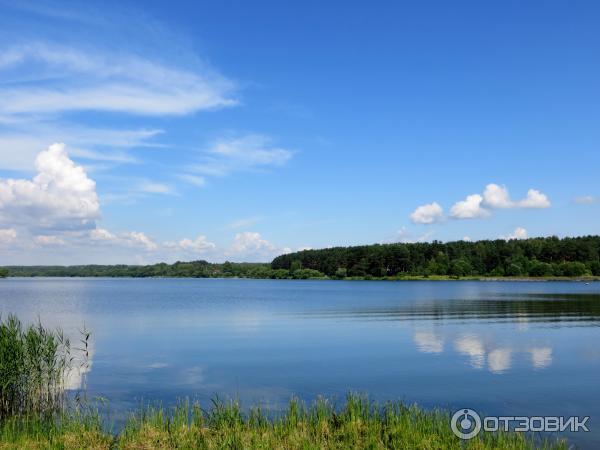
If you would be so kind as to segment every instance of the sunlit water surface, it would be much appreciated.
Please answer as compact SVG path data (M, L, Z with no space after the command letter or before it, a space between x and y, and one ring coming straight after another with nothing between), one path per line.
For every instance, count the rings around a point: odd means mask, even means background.
M564 415L590 416L590 432L567 436L582 448L600 448L600 283L564 282L372 282L204 279L13 279L0 280L0 313L16 313L21 319L61 327L72 336L85 325L92 332L91 365L83 377L89 396L105 396L118 422L120 412L137 408L142 401L171 404L186 396L205 404L217 394L275 410L283 406L293 394L309 402L321 394L341 401L348 391L367 393L371 399L381 401L400 399L427 407L471 408L488 415ZM73 388L81 385L81 376L72 380Z

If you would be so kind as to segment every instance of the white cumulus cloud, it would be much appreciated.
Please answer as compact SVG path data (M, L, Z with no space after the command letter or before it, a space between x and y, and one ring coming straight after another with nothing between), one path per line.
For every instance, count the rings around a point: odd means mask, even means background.
M443 219L443 208L436 202L431 203L423 205L416 208L414 212L410 214L410 218L413 223L422 224L431 224L439 221Z
M97 241L113 241L117 239L117 236L116 236L109 231L105 229L99 228L95 228L97 229L91 230L90 235L91 239Z
M159 247L155 242L142 232L131 231L125 235L125 240L131 244L143 247L147 250L155 250Z
M484 217L490 215L493 209L526 208L540 209L552 206L547 195L535 189L529 189L525 198L515 201L511 199L507 188L494 183L489 183L484 190L483 195L477 194L468 195L465 200L457 202L452 206L450 213L450 217L457 219L468 219Z
M100 216L100 209L95 182L88 177L83 167L76 165L69 157L63 144L53 144L47 150L40 153L36 159L35 166L38 173L32 180L20 179L8 179L0 180L0 223L10 223L37 229L77 230L95 228L95 220Z
M453 205L450 211L450 217L457 219L467 219L485 217L489 215L489 211L482 207L483 197L478 194L468 195L465 200L457 202Z
M262 238L259 233L246 231L246 232L237 233L235 236L234 242L231 248L231 252L236 253L244 253L249 251L272 250L276 248L272 243Z
M506 240L521 239L527 239L528 235L528 233L526 229L522 227L517 227L510 235L506 236L502 236L501 238Z
M136 247L151 251L159 249L159 245L144 233L137 231L133 231L115 234L106 229L101 228L97 228L90 231L89 238L97 245L106 245L124 247Z
M265 239L258 232L244 231L236 234L233 242L229 248L224 251L224 256L235 260L256 261L269 261L276 256L290 251L288 247L280 247Z
M525 198L518 201L511 200L508 191L506 187L491 183L486 186L483 196L484 198L484 205L492 209L499 208L547 208L551 205L547 196L536 189L529 189Z
M510 198L508 191L506 187L492 183L487 185L484 191L483 195L484 203L487 207L494 208L509 208L514 207L514 204Z
M529 189L526 198L518 202L518 206L524 208L547 208L551 206L551 204L547 196L539 191L535 189Z
M216 248L216 245L212 242L209 241L207 237L203 235L199 235L195 240L193 240L186 238L179 241L178 245L180 249L196 252L201 252L214 249Z

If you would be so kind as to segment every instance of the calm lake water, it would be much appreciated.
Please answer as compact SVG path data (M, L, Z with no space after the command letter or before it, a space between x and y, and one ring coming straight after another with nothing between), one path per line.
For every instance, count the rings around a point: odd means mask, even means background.
M347 391L363 392L378 401L400 399L427 407L470 408L487 415L565 415L590 416L589 432L568 436L582 448L600 448L600 283L562 282L372 282L206 279L21 279L0 280L0 313L15 312L22 320L35 321L39 316L45 325L60 326L70 334L84 325L92 331L91 367L86 375L88 394L106 396L117 418L120 411L135 409L141 402L161 401L168 405L183 397L197 398L206 405L214 395L238 397L244 402L278 409L294 394L309 402L320 394L342 400ZM74 388L81 382L76 376L72 381Z

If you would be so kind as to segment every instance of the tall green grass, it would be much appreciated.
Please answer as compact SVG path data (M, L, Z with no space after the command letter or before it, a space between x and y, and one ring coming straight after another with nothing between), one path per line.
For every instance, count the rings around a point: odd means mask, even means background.
M28 415L50 415L60 410L64 404L65 382L69 371L74 370L73 364L75 360L69 339L59 330L51 330L44 328L41 324L24 326L16 316L9 315L5 320L0 316L0 420L8 417ZM83 348L79 349L87 356L87 342L90 334L86 334Z
M453 434L450 428L450 413L440 410L426 410L400 403L374 404L365 397L350 394L341 408L324 398L307 407L297 400L290 401L287 410L275 416L266 414L257 407L245 412L238 403L215 401L207 411L197 404L184 402L169 410L161 407L142 409L132 416L121 433L116 436L104 431L98 414L93 412L64 414L53 420L14 418L0 423L0 449L116 449L128 450L175 449L230 449L333 450L360 449L477 450L492 449L517 450L546 449L550 450L567 449L566 442L537 440L519 433L484 433L469 441L462 441Z
M349 394L341 408L326 399L320 399L308 406L295 399L291 400L286 411L274 417L265 415L259 407L244 413L239 403L215 401L210 409L205 411L197 404L183 403L168 412L163 408L149 409L132 417L117 442L118 448L127 449L291 449L365 449L505 449L509 450L548 449L566 449L567 445L563 441L535 440L525 435L516 433L485 433L470 441L462 441L453 434L450 427L450 414L442 410L426 411L414 405L409 406L399 402L391 402L381 406L371 402L364 396Z

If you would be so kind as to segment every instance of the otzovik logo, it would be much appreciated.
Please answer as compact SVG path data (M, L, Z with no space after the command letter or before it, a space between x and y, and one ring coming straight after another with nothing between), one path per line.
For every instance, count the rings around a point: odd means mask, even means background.
M480 432L482 424L479 414L473 410L468 408L466 409L461 409L455 412L451 419L451 428L455 435L460 438L466 440L472 439L474 437Z
M520 432L561 432L565 431L576 432L590 432L587 423L590 418L589 416L582 417L574 416L486 416L482 418L476 411L468 408L464 408L456 411L451 418L451 428L455 435L461 439L468 440L477 436L482 429L487 432L509 431Z

